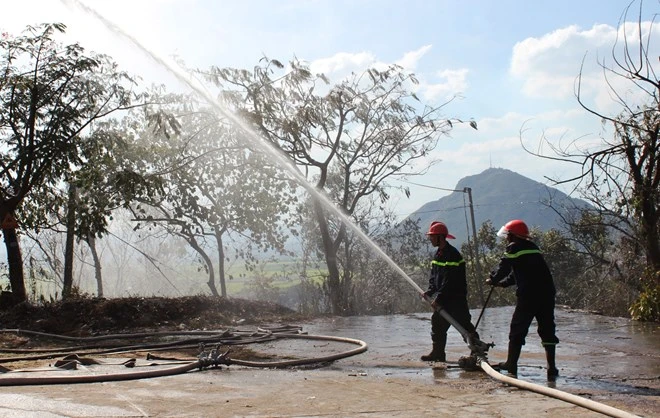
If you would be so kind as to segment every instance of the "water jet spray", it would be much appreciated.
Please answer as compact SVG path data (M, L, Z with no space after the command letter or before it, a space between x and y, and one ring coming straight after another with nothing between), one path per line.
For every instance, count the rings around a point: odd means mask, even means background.
M181 82L188 86L210 104L219 113L244 131L246 140L257 150L264 150L276 163L296 180L299 185L309 192L311 196L323 204L324 208L330 211L336 216L395 271L413 287L417 293L425 299L429 304L432 302L420 287L357 225L321 191L314 187L295 166L285 153L279 148L259 136L247 123L232 112L226 109L196 80L192 78L177 65L168 61L149 49L134 37L100 14L95 10L77 0L60 0L67 6L74 5L97 19L112 32L128 40L136 47L159 65L165 68ZM471 350L471 357L475 358L468 362L476 364L485 359L488 348L495 344L487 344L477 339L472 338L445 310L439 308L438 312L459 331Z
M423 295L423 291L385 252L371 240L361 228L357 225L321 191L315 188L293 164L293 163L283 151L268 141L263 139L248 125L242 119L222 106L200 83L181 70L179 66L169 63L168 61L146 47L135 38L101 15L96 11L78 0L60 0L66 5L74 5L100 21L112 32L128 40L135 46L158 64L166 69L180 81L189 87L203 98L218 112L239 127L246 133L245 137L252 146L257 150L265 149L266 153L282 168L296 180L299 185L309 192L312 196L323 204L324 208L330 211L336 216L366 244L380 256L385 262L414 288L419 295Z

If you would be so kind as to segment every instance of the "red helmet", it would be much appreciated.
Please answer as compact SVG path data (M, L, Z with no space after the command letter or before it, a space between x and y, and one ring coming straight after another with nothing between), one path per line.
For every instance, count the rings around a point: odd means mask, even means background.
M520 238L525 239L529 239L529 230L527 226L523 221L519 220L511 220L501 227L497 234L497 235L501 237L505 237L509 233Z
M426 235L441 235L445 236L445 238L450 239L454 239L456 238L452 235L448 233L448 229L446 225L444 223L436 221L433 221L430 226L429 230Z

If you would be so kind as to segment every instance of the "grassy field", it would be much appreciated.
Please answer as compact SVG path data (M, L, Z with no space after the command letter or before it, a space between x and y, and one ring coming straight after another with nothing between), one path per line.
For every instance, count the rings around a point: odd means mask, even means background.
M171 268L155 268L151 264L131 265L105 265L102 271L104 296L108 297L153 296L176 297L190 295L209 295L210 291L208 284L208 274L195 263L183 263ZM302 283L297 260L263 261L256 269L250 270L246 269L243 263L238 262L228 268L225 275L228 296L245 295L253 285L284 290ZM61 283L59 279L26 274L26 285L31 300L37 301L41 299L48 300L61 298ZM77 273L74 279L74 284L82 295L97 296L97 285L92 269L86 269ZM308 279L320 284L326 270L309 268L306 273ZM215 286L220 291L219 273L215 272ZM8 281L4 278L7 283L3 288L9 288Z

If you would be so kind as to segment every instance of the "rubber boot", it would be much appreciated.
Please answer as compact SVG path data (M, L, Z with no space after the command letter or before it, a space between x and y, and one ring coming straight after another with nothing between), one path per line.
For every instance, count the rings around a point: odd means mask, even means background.
M546 352L547 366L547 381L554 382L559 373L555 363L555 359L556 345L545 345L544 347Z
M446 358L444 348L441 344L435 343L434 342L432 351L427 355L422 355L421 358L422 361L432 361L445 362Z
M510 374L517 377L517 366L518 360L520 356L522 345L510 342L509 342L507 359L506 362L500 363L495 367L498 370L506 370Z

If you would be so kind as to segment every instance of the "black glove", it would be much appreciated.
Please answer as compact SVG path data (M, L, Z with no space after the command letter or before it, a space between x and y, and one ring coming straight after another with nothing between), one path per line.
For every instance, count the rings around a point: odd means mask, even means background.
M502 282L493 283L492 278L488 278L485 283L488 285L496 287L504 287L504 283Z

